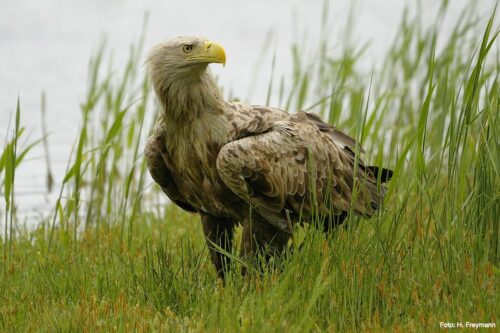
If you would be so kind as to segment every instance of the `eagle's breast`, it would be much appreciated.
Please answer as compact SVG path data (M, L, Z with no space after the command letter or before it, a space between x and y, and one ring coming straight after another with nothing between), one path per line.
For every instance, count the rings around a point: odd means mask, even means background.
M168 167L175 175L174 180L179 190L184 196L188 203L200 211L211 215L224 217L237 215L235 207L241 205L241 200L230 191L219 177L216 166L217 157L221 149L231 138L232 125L227 121L227 117L218 115L217 119L211 119L208 112L206 117L202 117L199 121L190 125L190 129L183 131L179 131L180 127L176 126L177 132L168 133L165 137L165 145L170 157Z

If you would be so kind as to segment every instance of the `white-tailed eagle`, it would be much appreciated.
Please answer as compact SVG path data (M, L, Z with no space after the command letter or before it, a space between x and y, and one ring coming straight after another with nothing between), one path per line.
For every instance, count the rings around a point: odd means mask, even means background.
M219 275L223 278L226 267L225 257L211 246L210 241L230 252L234 226L239 223L243 225L242 255L250 255L263 247L279 252L286 245L295 223L308 221L313 216L323 216L325 230L342 222L349 212L369 218L381 205L386 182L393 175L390 170L364 165L361 159L355 156L356 143L352 138L324 122L316 115L300 111L294 114L289 114L280 109L225 101L208 67L210 63L225 63L226 56L223 48L217 43L196 37L180 37L161 43L153 48L147 58L148 74L162 109L145 149L148 168L153 178L172 201L185 210L200 214L204 232L211 249L211 256Z

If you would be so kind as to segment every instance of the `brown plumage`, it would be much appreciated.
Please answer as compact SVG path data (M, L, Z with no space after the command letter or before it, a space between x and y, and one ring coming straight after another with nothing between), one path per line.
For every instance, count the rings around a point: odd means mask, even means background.
M207 66L211 62L225 63L225 53L221 46L201 38L181 37L160 44L152 49L147 60L148 73L162 109L145 151L148 167L153 178L173 202L187 211L199 213L217 271L222 278L226 267L226 258L212 247L212 242L230 252L234 225L243 224L242 250L244 255L250 255L263 246L272 251L281 251L288 241L294 223L307 222L308 218L316 214L324 217L327 224L339 224L351 212L368 217L374 214L382 202L386 182L392 175L392 171L365 166L355 155L356 142L350 137L321 120L317 115L301 112L290 114L275 108L225 102Z

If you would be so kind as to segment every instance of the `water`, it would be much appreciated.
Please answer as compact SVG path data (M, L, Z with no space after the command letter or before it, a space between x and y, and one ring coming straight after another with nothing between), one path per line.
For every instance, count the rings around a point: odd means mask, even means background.
M138 39L145 12L150 13L145 45L147 49L163 39L180 35L202 35L219 42L225 47L228 59L226 68L214 67L222 86L233 95L255 104L264 103L271 64L271 54L262 52L266 38L271 41L271 51L275 48L278 61L275 72L278 77L289 73L291 68L291 55L289 47L294 40L308 40L311 46L318 39L323 0L274 0L235 1L225 0L199 1L190 0L178 1L89 0L85 1L63 0L1 0L0 23L0 142L6 142L9 116L14 112L18 93L21 99L22 123L27 129L28 143L42 136L40 105L41 92L45 90L47 97L47 121L50 135L48 139L56 192L68 161L71 146L75 139L80 121L79 103L84 99L88 60L103 36L107 36L108 48L112 50L117 69L126 60L130 44ZM355 28L351 35L359 44L371 40L370 48L362 63L368 68L376 65L393 39L405 5L415 10L417 1L387 0L360 0L355 3ZM43 147L38 145L18 171L16 192L18 209L29 220L48 211L53 205L55 194L46 191L46 170ZM330 1L328 8L333 39L342 40L351 1ZM443 30L449 30L467 1L453 0ZM420 1L427 18L431 21L438 6L435 1ZM496 0L479 0L478 10L487 16ZM258 63L260 70L255 72Z

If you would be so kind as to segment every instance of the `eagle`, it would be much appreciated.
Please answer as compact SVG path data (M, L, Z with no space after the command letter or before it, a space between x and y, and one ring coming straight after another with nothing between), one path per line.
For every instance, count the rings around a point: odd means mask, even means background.
M219 277L223 279L227 272L229 261L223 252L231 252L234 229L239 223L242 227L241 253L245 258L264 250L272 256L285 248L296 224L319 220L322 228L326 231L343 222L350 213L366 217L372 216L381 206L386 188L386 183L392 176L392 171L374 166L366 166L359 156L362 151L354 139L327 123L315 114L301 111L291 114L277 108L225 101L208 65L212 63L226 64L226 55L222 45L200 37L178 37L153 46L146 59L147 74L160 105L159 114L145 148L144 154L150 174L171 201L184 210L200 215L211 258Z

